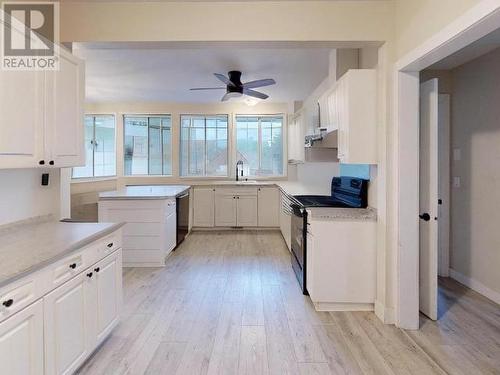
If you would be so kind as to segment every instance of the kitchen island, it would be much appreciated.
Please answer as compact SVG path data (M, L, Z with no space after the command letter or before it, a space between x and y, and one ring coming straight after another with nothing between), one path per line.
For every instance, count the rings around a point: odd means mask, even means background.
M129 186L115 191L103 192L99 194L98 211L99 222L126 222L123 231L123 267L160 267L165 265L166 258L177 245L178 212L176 199L189 193L190 186L184 185L153 185L149 186ZM187 220L183 225L187 227Z

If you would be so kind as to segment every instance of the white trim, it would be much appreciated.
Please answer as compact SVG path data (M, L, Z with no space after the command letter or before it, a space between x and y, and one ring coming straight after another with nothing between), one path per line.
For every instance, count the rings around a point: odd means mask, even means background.
M473 290L496 303L500 305L500 292L497 292L488 287L476 280L462 274L461 273L450 268L449 271L450 277L455 280Z
M398 216L395 227L396 238L392 241L397 254L396 258L396 325L408 329L419 329L419 301L418 282L419 252L418 209L419 205L418 186L419 171L418 166L419 144L418 140L419 118L419 105L414 103L420 89L415 80L421 70L454 53L498 28L500 24L500 0L483 0L422 44L397 61L395 65L394 105L396 122L395 127L396 150L395 154L396 182L395 197L397 201Z
M376 300L374 306L374 312L377 317L385 324L394 324L395 322L395 312L393 308L391 308L384 306L382 302Z
M71 184L88 183L97 183L103 181L108 181L117 180L118 178L116 175L114 176L107 176L91 178L72 178L70 182Z
M316 311L374 311L374 303L343 303L321 302L313 302Z

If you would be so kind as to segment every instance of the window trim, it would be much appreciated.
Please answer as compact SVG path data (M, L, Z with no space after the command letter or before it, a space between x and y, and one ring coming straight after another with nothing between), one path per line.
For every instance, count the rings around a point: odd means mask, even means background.
M230 121L231 117L230 113L207 113L203 114L195 113L179 113L179 132L178 143L179 147L178 152L178 177L181 179L223 179L230 178L231 174L230 172L231 152L230 154L231 144L233 141L231 133L231 125ZM182 159L181 155L182 151L182 116L197 117L203 117L205 123L204 130L205 136L204 159L204 175L182 175ZM227 148L226 152L227 168L227 173L224 175L206 175L207 160L206 153L206 121L207 117L226 117L227 125ZM189 166L190 152L190 145L188 142L188 164Z
M174 177L174 172L173 147L174 139L173 135L174 131L173 116L171 113L122 113L123 134L123 138L122 142L123 146L122 150L123 156L123 166L122 177L125 178L150 177L168 177ZM125 174L125 144L126 130L125 121L126 117L147 117L148 121L147 132L148 141L147 148L147 155L148 164L147 168L148 172L147 174ZM150 167L149 164L149 160L150 152L149 147L150 127L149 118L163 118L165 117L170 117L170 130L171 134L170 151L171 170L170 174L163 174L164 167L163 165L163 156L162 158L162 174L149 174ZM164 148L163 147L163 141L161 141L161 154L163 155ZM162 131L160 134L162 135Z
M260 118L271 117L282 117L282 170L282 174L264 175L253 175L243 176L246 178L251 178L255 180L266 180L279 179L287 177L287 143L288 145L287 136L287 120L288 122L287 114L283 113L269 113L265 114L255 113L236 113L233 118L234 144L234 163L237 163L238 144L237 146L237 117L256 117ZM259 148L258 152L259 158L259 166L260 166L262 147L261 148L262 141L260 121L259 119L258 135L259 139L258 142Z
M95 176L95 161L94 156L92 162L92 176L82 177L73 177L73 173L74 167L71 168L71 182L89 182L107 180L111 179L115 179L118 177L117 168L118 170L117 159L118 152L117 145L117 128L116 113L99 113L94 112L90 113L84 113L84 122L86 116L93 116L93 140L95 140L95 118L102 116L108 116L113 117L114 127L115 156L115 174L111 175L101 176ZM93 156L95 153L95 148L93 148Z

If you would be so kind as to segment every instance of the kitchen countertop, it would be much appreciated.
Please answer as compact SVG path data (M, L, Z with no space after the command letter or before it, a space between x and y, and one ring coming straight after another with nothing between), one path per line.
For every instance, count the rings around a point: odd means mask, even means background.
M110 223L65 223L48 219L38 221L34 220L17 223L13 225L0 226L0 287L10 283L38 270L99 239L113 232L122 227L123 223L116 224Z
M99 194L99 200L147 200L176 198L191 188L189 185L142 185L138 186L128 186L120 190L103 192Z
M306 208L309 213L311 220L348 220L371 221L377 221L377 209L370 207L364 209L362 208L342 208L320 207L313 208Z

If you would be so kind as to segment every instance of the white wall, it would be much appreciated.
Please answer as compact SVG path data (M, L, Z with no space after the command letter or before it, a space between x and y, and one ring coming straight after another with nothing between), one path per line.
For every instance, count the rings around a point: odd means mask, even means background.
M452 176L459 176L461 180L461 188L451 188L452 199L451 210L451 255L450 264L452 269L462 275L494 291L500 298L500 233L499 229L500 217L500 67L500 48L490 53L452 70L451 149L459 148L461 152L461 160L457 161L452 160Z
M42 173L48 172L40 169L20 169L18 170L0 170L0 225L27 219L34 217L52 214L57 219L59 219L60 196L59 175L60 171L56 169L48 171L49 175L49 186L41 186L41 179Z

